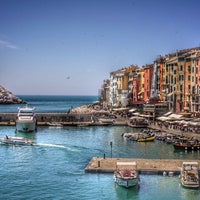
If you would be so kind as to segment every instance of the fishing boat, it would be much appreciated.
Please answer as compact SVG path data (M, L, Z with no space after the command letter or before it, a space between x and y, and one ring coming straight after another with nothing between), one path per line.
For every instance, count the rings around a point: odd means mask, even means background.
M117 162L116 165L116 170L114 172L114 180L117 184L126 188L132 187L138 185L139 181L139 174L137 170L137 167L136 162Z
M27 106L26 107L20 108L18 108L18 112L16 122L16 129L17 131L26 132L32 132L36 130L36 123L35 108L31 108Z
M137 142L148 142L156 140L155 139L155 135L148 135L141 138L139 138L138 137Z
M32 145L35 143L31 140L29 140L22 137L9 137L7 136L3 138L0 138L0 142L1 144L12 145Z
M196 151L200 150L200 144L199 142L195 143L192 143L188 141L185 142L179 141L175 142L173 145L175 150L183 150L192 151Z
M181 170L181 183L184 187L191 188L199 188L200 184L199 186L199 181L198 166L198 162L183 162Z

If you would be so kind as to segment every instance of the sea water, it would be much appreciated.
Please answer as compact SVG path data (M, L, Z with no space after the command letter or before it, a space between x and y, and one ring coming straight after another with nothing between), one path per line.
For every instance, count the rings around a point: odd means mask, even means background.
M36 108L36 112L66 112L75 107L78 107L83 105L87 105L93 103L98 100L98 97L96 96L76 96L56 95L19 95L20 98L27 102L30 107L34 107ZM23 106L24 105L14 104L12 105L0 105L0 112L17 112L19 107Z
M172 145L167 144L157 141L146 143L139 143L132 141L128 141L120 135L124 132L137 131L129 127L120 126L92 127L68 127L60 128L38 127L37 133L15 133L15 127L0 126L0 137L4 137L5 134L12 136L16 135L25 137L34 140L37 145L31 146L12 146L0 145L0 199L15 199L19 200L36 199L83 199L87 200L100 199L118 200L132 199L153 200L158 199L166 200L170 199L177 200L183 199L200 200L200 190L183 188L180 184L180 180L178 176L173 177L157 175L140 175L140 183L139 187L127 189L121 187L115 184L113 180L113 174L95 174L85 173L84 169L92 157L103 157L104 153L107 158L111 156L110 140L113 144L112 149L112 156L126 158L126 157L145 158L161 158L166 159L170 158L179 159L199 159L199 152L175 152Z
M32 146L12 146L0 145L0 199L5 200L35 200L39 199L43 200L56 199L60 200L64 199L75 200L92 200L96 199L109 200L124 200L128 199L153 200L166 200L170 199L177 200L200 200L200 189L187 189L182 187L178 175L173 177L157 175L140 175L140 186L127 189L123 188L115 184L113 180L113 174L95 174L85 173L84 169L92 157L109 157L134 158L173 159L194 159L199 160L200 156L200 152L174 151L173 146L159 141L144 143L139 143L132 141L128 141L120 135L125 132L137 132L141 130L125 126L79 127L65 127L61 128L49 127L38 127L37 133L15 133L15 126L0 126L0 138L6 135L13 136L21 136L35 141L36 145ZM57 101L51 99L55 97L48 97L44 102L42 97L38 101L38 97L30 96L28 103L33 105L42 110L47 112L50 110L60 111L65 109L66 105L70 107L76 105L73 103L67 103L56 96ZM10 110L10 106L1 106L1 110ZM86 104L77 98L76 101L81 105ZM86 102L91 103L95 98L89 100L89 96ZM111 150L110 141L113 145Z

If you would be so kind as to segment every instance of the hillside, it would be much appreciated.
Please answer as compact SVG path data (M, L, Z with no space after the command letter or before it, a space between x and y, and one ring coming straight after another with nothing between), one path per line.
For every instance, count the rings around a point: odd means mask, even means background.
M16 96L11 92L6 89L2 86L0 84L0 104L22 104L27 103Z

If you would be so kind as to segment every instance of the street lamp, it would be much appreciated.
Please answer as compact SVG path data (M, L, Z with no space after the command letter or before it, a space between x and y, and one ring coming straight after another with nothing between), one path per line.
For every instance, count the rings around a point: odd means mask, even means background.
M112 157L112 141L110 142L111 154L111 159Z

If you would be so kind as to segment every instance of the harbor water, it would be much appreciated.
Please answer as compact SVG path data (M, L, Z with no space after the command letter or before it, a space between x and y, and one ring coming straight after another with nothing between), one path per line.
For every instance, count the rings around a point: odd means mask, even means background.
M127 126L73 127L72 126L60 128L52 127L38 127L37 133L15 133L15 126L0 126L0 138L6 135L13 136L21 136L35 141L35 146L14 146L0 145L0 199L9 200L17 200L56 199L60 200L68 199L77 200L81 199L86 200L100 199L107 200L124 200L128 199L157 200L166 200L170 199L177 200L200 200L200 189L187 189L182 187L178 175L173 177L157 175L140 175L140 186L128 189L120 187L113 182L113 174L95 174L85 173L84 169L92 157L108 157L136 158L173 159L195 159L199 161L200 156L200 152L174 151L173 146L159 141L144 143L139 143L132 141L128 141L120 135L125 132L136 132L141 131ZM109 143L112 142L112 150Z

